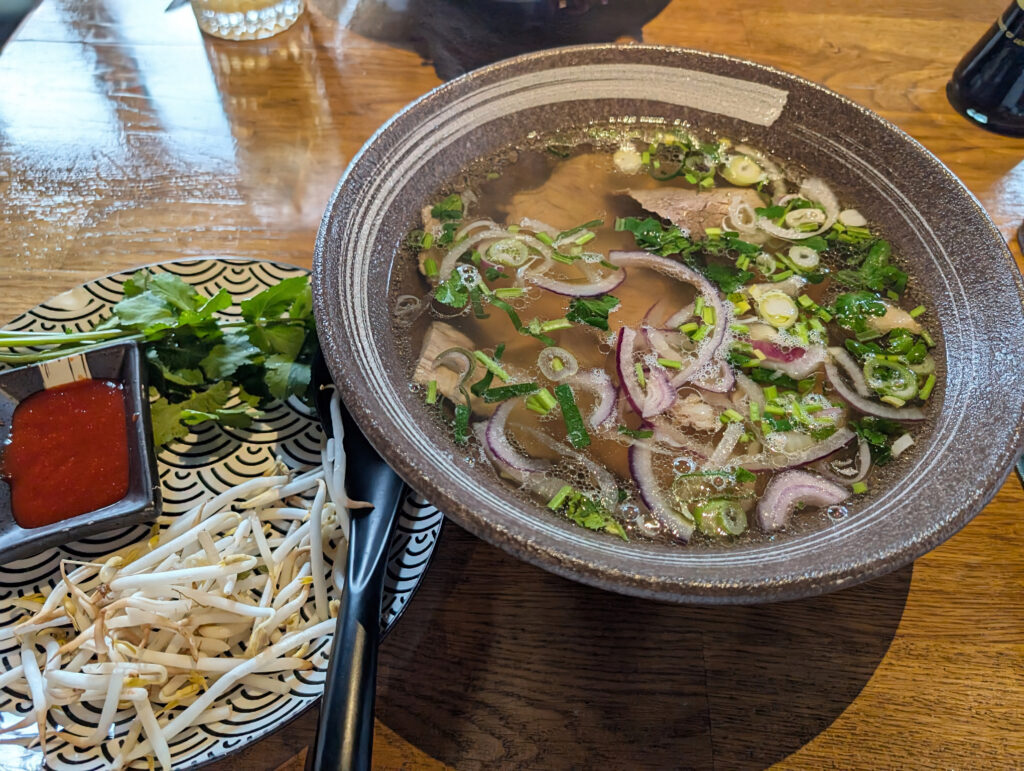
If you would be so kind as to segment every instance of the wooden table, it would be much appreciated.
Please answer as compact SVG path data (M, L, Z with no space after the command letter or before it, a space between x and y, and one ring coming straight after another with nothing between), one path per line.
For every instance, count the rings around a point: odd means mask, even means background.
M581 587L514 560L449 524L417 601L382 648L375 761L378 768L762 768L1007 768L1024 766L1024 495L1012 477L989 507L959 534L909 568L833 596L766 607L696 609L650 603ZM231 255L310 263L314 237L326 201L348 159L390 114L440 82L433 68L408 50L368 37L383 34L352 1L324 0L291 31L263 43L235 44L201 38L188 9L164 14L161 0L45 0L0 55L0 315L3 319L91 277L143 263L186 256ZM895 121L948 164L978 196L1008 239L1024 217L1024 142L979 131L953 112L943 94L953 65L999 13L1006 1L773 0L765 2L675 0L642 29L647 42L685 45L749 57L821 82ZM308 713L282 731L214 769L298 768L316 718ZM363 35L346 29L338 17L359 25Z

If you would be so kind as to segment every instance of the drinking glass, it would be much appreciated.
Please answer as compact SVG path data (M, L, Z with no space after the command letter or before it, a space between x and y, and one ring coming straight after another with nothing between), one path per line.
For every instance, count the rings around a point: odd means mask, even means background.
M270 37L290 27L304 11L304 0L190 0L200 29L209 35L230 40L252 40Z

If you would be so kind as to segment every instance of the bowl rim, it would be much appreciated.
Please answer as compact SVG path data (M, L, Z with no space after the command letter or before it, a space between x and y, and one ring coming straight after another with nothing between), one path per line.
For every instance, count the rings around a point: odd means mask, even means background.
M622 51L632 56L658 54L732 64L761 71L819 93L854 110L919 153L932 172L944 176L971 205L994 249L1010 270L1018 302L1024 307L1024 281L1002 236L976 196L930 151L889 120L824 86L778 68L733 56L674 46L637 44L591 44L563 47L520 55L481 68L439 85L402 109L375 131L349 163L329 201L317 235L313 267L314 299L318 328L332 374L355 419L374 446L414 489L420 488L455 521L470 532L528 562L568 578L605 589L648 598L695 604L736 604L786 600L809 597L857 584L907 565L957 532L992 499L1011 471L1013 462L1024 446L1024 422L1017 420L1001 448L998 467L987 470L984 478L956 507L955 515L897 542L887 544L887 550L834 564L828 572L809 574L789 573L781 579L754 580L745 576L740 582L700 582L676 577L643 575L573 554L526 531L516 531L475 511L424 476L414 461L394 451L386 429L376 423L371 405L364 403L363 394L340 366L340 345L329 327L330 290L338 275L328 272L330 230L337 213L338 202L359 167L378 141L424 105L450 92L465 89L475 79L511 74L536 62L551 61L553 70L564 57ZM1017 382L1024 383L1021 371L1012 372Z

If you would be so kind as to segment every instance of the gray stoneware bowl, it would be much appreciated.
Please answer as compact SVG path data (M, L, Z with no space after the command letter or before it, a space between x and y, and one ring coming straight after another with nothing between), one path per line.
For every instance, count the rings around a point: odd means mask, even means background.
M314 290L319 333L330 368L355 419L377 449L406 481L469 531L520 558L567 577L618 592L678 602L709 603L763 602L809 596L848 586L901 567L947 539L983 508L1005 479L1021 446L1024 418L1024 320L1022 279L1002 238L977 201L949 170L913 139L873 113L817 85L784 72L726 56L663 47L596 45L530 54L486 67L439 87L400 112L372 137L344 174L323 218L315 253ZM408 363L400 360L389 313L397 276L394 258L402 238L418 221L420 209L467 164L518 143L531 131L551 131L629 115L676 119L746 140L774 154L797 162L830 181L837 193L881 227L903 256L941 331L938 349L946 387L931 400L932 421L912 453L895 465L896 483L858 503L851 516L817 532L781 536L760 545L696 549L623 541L584 530L518 498L481 464L469 469L448 434L431 421L408 385Z

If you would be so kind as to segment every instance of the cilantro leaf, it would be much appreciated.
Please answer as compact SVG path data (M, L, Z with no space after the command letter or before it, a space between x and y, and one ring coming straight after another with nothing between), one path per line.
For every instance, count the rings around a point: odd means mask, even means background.
M583 324L587 324L606 331L609 329L608 318L610 312L620 305L620 299L610 295L603 295L592 298L573 298L570 303L566 318L570 321Z
M872 417L866 417L859 420L853 420L849 422L849 427L860 437L868 443L872 461L877 465L884 465L891 460L891 444L893 438L903 434L905 430L898 422L889 419Z
M628 542L628 538L621 524L611 516L610 512L592 499L578 492L572 492L567 496L562 508L563 513L571 520L582 527L593 530L603 530L618 536Z
M835 318L838 324L860 336L870 333L867 319L872 316L879 317L885 315L887 309L885 303L873 293L865 291L858 291L840 295L836 298L833 308Z
M469 292L457 271L453 270L448 279L439 283L435 288L434 293L434 298L439 302L457 308L461 308L465 306L469 299Z
M154 443L158 447L188 435L189 427L211 420L235 427L246 427L261 414L255 407L256 399L239 388L237 392L238 404L228 407L227 405L236 389L230 381L222 381L203 391L193 391L189 397L179 402L171 403L162 395L150 404ZM157 395L156 389L150 389L151 399Z
M838 271L834 274L835 279L851 288L881 292L889 290L902 293L906 287L908 277L906 273L889 263L891 255L891 245L886 240L878 239L872 243L858 270L847 269Z
M615 222L615 231L627 231L632 233L638 247L665 257L674 254L690 254L700 247L683 234L677 226L673 225L667 228L657 219L653 218L640 219L632 217L617 218Z
M150 275L146 291L164 300L171 306L181 311L195 310L201 305L203 298L196 290L177 275L165 272L161 272Z
M462 219L463 214L463 202L459 193L453 193L432 207L431 212L432 216L442 222Z
M267 358L264 364L266 371L266 382L271 395L278 399L283 400L292 395L303 395L308 388L310 380L310 365L295 361L293 357L281 354L276 354Z
M786 207L779 205L774 205L767 207L758 207L754 209L755 216L764 217L771 220L776 220L782 217L786 214Z
M248 336L243 332L234 332L223 336L222 342L212 347L204 359L200 362L200 366L209 381L220 381L233 375L241 365L250 363L261 352L250 341Z
M119 301L112 309L119 321L119 326L136 331L140 331L156 324L173 325L177 321L172 309L165 300L148 290Z
M718 286L723 293L728 294L735 292L754 277L754 273L734 267L722 264L709 264L699 269L707 278Z
M303 326L288 324L270 324L263 326L253 326L248 329L248 339L254 346L267 355L282 354L294 359L299 354L306 336L306 331Z
M277 319L291 307L298 297L308 289L308 278L303 275L282 280L248 299L241 302L240 307L243 318L251 323L259 319Z

